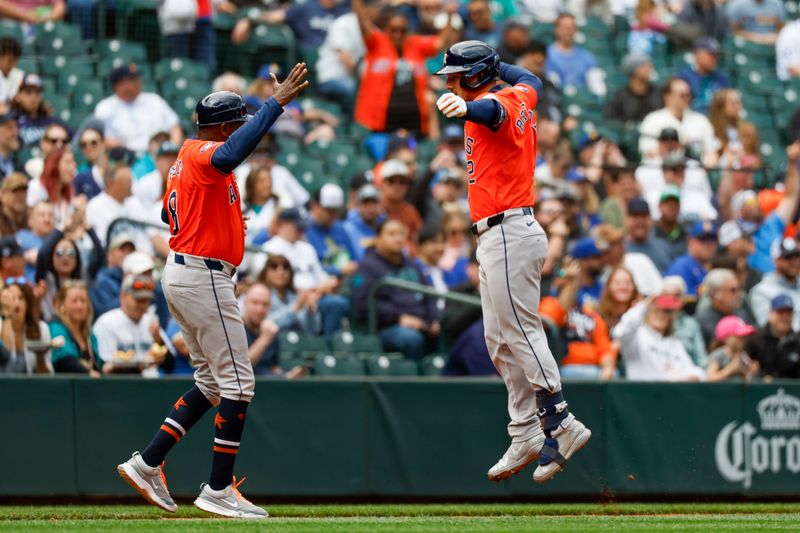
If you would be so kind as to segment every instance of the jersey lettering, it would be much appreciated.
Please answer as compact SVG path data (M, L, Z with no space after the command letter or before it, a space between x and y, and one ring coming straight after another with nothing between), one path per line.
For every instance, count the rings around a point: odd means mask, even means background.
M179 231L179 224L177 202L177 191L173 190L170 194L168 200L168 208L170 216L172 220L172 228L171 235L177 235Z
M524 133L524 128L525 124L529 122L535 126L535 122L533 119L533 111L527 109L526 105L522 102L520 110L520 115L515 124L518 129L520 133Z
M465 146L465 153L468 155L472 155L473 148L474 142L474 138L470 137L466 137Z
M235 203L238 199L238 196L233 185L229 185L229 202L231 205Z

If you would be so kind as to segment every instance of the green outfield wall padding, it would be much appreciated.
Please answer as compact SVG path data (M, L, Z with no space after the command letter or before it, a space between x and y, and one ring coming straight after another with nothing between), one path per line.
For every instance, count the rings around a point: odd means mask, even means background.
M496 484L486 481L486 471L508 447L505 388L498 379L332 378L299 380L259 379L236 467L237 476L247 476L247 495L294 497L482 497L499 499L540 495L606 496L610 494L651 495L800 495L800 384L788 382L765 384L567 383L563 390L572 410L594 431L592 441L567 466L567 470L545 486L531 482L532 466L508 481ZM0 478L0 496L132 495L132 490L117 477L115 466L135 450L144 448L176 399L192 385L189 379L146 380L131 378L0 378L5 430L0 449L5 475ZM176 495L195 495L210 470L213 415L209 412L173 450L165 466L171 492Z

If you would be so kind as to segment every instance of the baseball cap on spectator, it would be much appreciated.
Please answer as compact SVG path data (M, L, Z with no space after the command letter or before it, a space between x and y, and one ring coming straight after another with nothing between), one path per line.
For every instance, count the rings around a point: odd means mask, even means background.
M384 179L394 176L398 176L409 177L409 168L404 162L398 159L390 159L381 165L381 174Z
M659 203L665 202L665 201L673 199L680 202L681 188L674 184L666 184L663 188L659 199Z
M324 185L314 193L313 198L322 208L329 209L339 209L343 207L344 203L344 192L337 184L329 183Z
M256 77L267 81L271 80L270 74L273 73L277 78L281 76L281 71L280 66L276 63L269 64L265 64L260 67L257 72Z
M454 182L460 185L464 185L463 172L456 168L450 168L445 171L438 180L441 184L442 183Z
M117 163L121 163L125 165L131 166L135 161L135 154L131 151L121 146L111 148L108 152L108 157L110 162Z
M586 132L582 135L578 143L578 148L577 146L579 152L583 150L588 147L592 146L601 140L602 136L596 131L592 130L593 131Z
M134 251L126 256L123 262L122 269L124 274L129 275L140 275L153 270L155 267L154 261L150 255L146 253L138 251Z
M463 128L454 124L452 124L445 127L442 133L441 142L445 143L456 142L456 141L460 143L463 142L463 134L464 136Z
M756 327L746 324L740 317L733 315L729 315L722 318L717 324L715 328L715 336L717 340L721 341L732 335L734 336L741 337L747 336L752 334L756 331Z
M717 228L714 223L707 221L696 221L692 227L690 233L690 237L702 240L717 240Z
M734 194L731 199L731 209L734 214L738 213L745 205L751 204L757 205L758 201L758 196L756 192L748 189L739 191Z
M554 192L555 194L555 198L563 202L577 202L579 198L576 192L573 187L567 186L556 188Z
M695 40L693 47L694 50L698 50L701 49L706 50L714 54L720 54L721 50L720 44L716 39L712 37L705 36L699 38Z
M17 240L14 236L8 236L0 239L0 256L5 258L9 257L22 256L24 252L21 246Z
M163 155L170 155L179 154L180 148L177 144L167 141L160 144L157 151L157 157L161 157Z
M590 236L595 240L595 244L602 253L607 250L609 246L621 242L625 236L625 231L622 229L609 224L599 224L590 230Z
M629 215L650 215L650 209L649 205L646 200L640 197L635 197L628 201L627 207L627 211Z
M24 88L31 87L42 89L43 85L42 79L38 74L32 73L25 74L25 75L20 83L20 90Z
M785 294L781 294L771 299L771 308L773 311L790 310L794 310L794 303L791 297Z
M677 310L681 308L683 304L682 299L676 295L668 294L662 294L654 297L653 303L655 306L657 308L665 310Z
M576 242L570 254L575 260L583 260L601 256L604 251L599 248L596 242L593 238L587 237Z
M115 68L111 71L110 80L111 85L113 86L122 81L128 79L140 78L141 74L135 63L129 63Z
M303 213L297 208L289 208L280 212L278 216L278 220L280 221L292 223L297 229L301 230L305 230L307 226L307 222L305 218Z
M25 175L20 172L14 172L6 177L2 182L1 190L5 192L6 191L13 191L25 188L28 189L29 181Z
M682 152L678 151L667 152L664 157L662 161L662 169L677 169L686 167L686 157Z
M566 181L575 183L579 183L587 181L586 176L575 167L572 167L566 172L565 177Z
M793 257L800 255L800 248L796 239L789 237L787 237L773 244L771 248L771 256L773 260L782 259Z
M356 191L360 190L363 186L367 184L371 184L373 181L372 171L371 170L364 172L360 172L352 176L348 184L349 191Z
M651 61L648 55L640 52L633 52L627 54L622 61L622 69L625 74L630 77L634 73L643 65L651 62Z
M10 121L15 120L16 120L17 116L16 112L12 109L9 108L9 109L4 112L0 113L0 124L3 124Z
M659 141L680 141L679 132L674 128L669 127L662 130L661 131L658 137Z
M718 237L719 244L722 246L727 246L745 235L737 221L733 220L729 220L720 226Z
M136 299L151 299L154 297L155 283L151 277L144 275L126 275L122 284L122 292L129 294Z
M367 183L358 190L357 199L358 202L361 203L368 201L380 201L380 193L374 185Z
M108 246L108 250L115 250L120 248L126 244L131 244L135 247L135 241L130 233L123 232L116 235L112 238Z

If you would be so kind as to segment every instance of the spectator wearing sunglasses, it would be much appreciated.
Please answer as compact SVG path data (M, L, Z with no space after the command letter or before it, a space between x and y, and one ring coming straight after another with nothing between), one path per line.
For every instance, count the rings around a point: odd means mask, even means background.
M52 344L49 330L46 323L40 320L38 304L32 290L25 282L24 278L13 278L4 280L5 286L0 292L0 312L2 324L0 328L0 337L9 354L8 361L0 371L17 374L53 374L53 369L50 361Z
M53 108L43 99L42 79L35 73L25 74L18 91L11 104L11 109L16 113L22 146L27 147L40 143L48 126L52 124L61 124L59 120L53 116Z
M0 236L6 236L13 235L18 231L25 227L27 216L27 206L26 202L28 187L28 178L23 174L18 172L14 172L3 180L0 190L0 225Z
M90 200L104 189L103 176L109 160L119 160L129 153L123 148L117 148L107 151L105 147L102 132L94 128L87 128L79 136L79 147L88 166L79 172L75 177L73 184L73 192L77 195L84 195Z
M321 316L317 306L317 302L310 297L311 293L307 291L299 293L295 290L293 269L289 261L285 256L278 254L270 254L264 267L258 277L258 282L267 286L271 291L271 303L268 318L276 324L282 330L286 331L290 330L314 334L321 328Z
M60 346L52 348L52 363L56 373L83 374L89 374L93 377L99 377L97 340L92 328L94 316L88 289L84 281L70 280L61 287L55 299L55 315L48 325L51 336Z
M51 153L69 148L71 139L69 131L61 123L51 123L44 131L39 141L39 146L41 153L41 157L34 157L23 163L27 174L33 179L39 178L44 170L44 165L47 158Z
M158 377L158 366L165 362L168 352L161 344L158 319L150 308L154 296L155 284L151 277L139 275L126 276L123 282L119 308L109 311L98 318L94 328L98 346L98 354L101 361L101 367L104 374L117 373L140 374L144 377Z
M50 320L53 316L55 296L63 284L70 280L80 279L87 281L95 279L101 266L104 252L103 247L93 229L87 226L84 215L84 210L79 207L74 212L63 230L55 229L46 239L39 251L36 267L36 283L46 283L46 291L42 297L41 303L42 315L45 320ZM77 243L83 240L84 236L88 236L88 240L92 243L92 247L82 254Z

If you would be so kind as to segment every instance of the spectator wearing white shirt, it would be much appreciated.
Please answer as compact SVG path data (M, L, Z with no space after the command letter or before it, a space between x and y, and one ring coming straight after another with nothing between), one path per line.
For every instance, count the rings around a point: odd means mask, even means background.
M242 205L244 216L249 217L248 226L245 238L246 244L261 244L268 238L276 213L279 208L279 198L274 193L272 187L272 181L270 168L266 166L256 168L249 174L245 183Z
M161 144L158 149L156 155L155 163L156 169L143 176L133 184L132 193L145 208L152 206L155 202L160 204L163 198L167 181L171 168L175 162L180 149L180 146L168 141Z
M145 152L148 147L148 140L158 131L169 131L172 143L181 144L183 137L183 132L177 115L161 97L154 93L142 92L141 75L133 63L116 68L112 72L110 78L114 94L100 101L95 108L95 116L104 122L104 130L107 145L111 146L122 145L131 150L140 153Z
M274 236L264 244L263 251L270 255L281 255L287 258L293 267L294 287L299 293L303 293L308 306L312 312L318 308L322 316L323 335L330 336L341 328L342 319L349 309L349 301L337 292L342 283L337 277L329 275L322 267L316 251L312 245L302 239L308 221L300 210L292 208L282 211L277 218ZM252 272L260 272L266 259L261 255L254 258Z
M645 299L625 313L618 324L612 331L612 338L620 344L620 352L625 364L627 379L637 381L701 381L705 379L705 371L694 363L686 351L681 341L675 334L675 324L681 305L680 298L673 295L664 294Z
M16 94L24 76L24 72L16 66L22 53L22 48L19 42L12 37L2 37L0 40L0 103L6 103L11 101Z
M100 316L94 326L94 331L97 341L101 369L104 374L115 373L140 373L144 377L158 377L158 365L164 362L167 351L160 343L158 318L149 310L154 296L154 281L147 276L129 275L124 279L120 299L120 307L107 312Z
M800 76L800 20L795 20L784 26L779 33L775 44L776 64L776 70L778 78L783 81L787 81L792 78Z
M146 209L132 193L132 187L133 175L130 167L124 164L109 165L104 177L105 190L90 200L87 206L87 222L93 227L101 242L105 245L109 229L114 221L121 218L142 219ZM136 248L152 254L152 246L140 230L136 235Z
M639 151L644 159L657 157L659 153L658 139L661 132L668 128L672 128L677 131L682 145L698 153L706 166L712 166L716 164L720 142L715 136L713 128L709 120L704 115L690 109L692 96L690 87L684 80L677 78L671 78L665 84L662 90L664 107L648 114L642 122L640 128Z
M256 148L250 158L234 170L238 185L240 190L246 190L246 179L254 169L264 166L269 167L272 184L272 191L279 199L280 207L285 209L304 206L310 199L310 194L287 168L276 163L270 142L264 142Z
M361 36L356 13L348 13L335 19L329 29L325 40L319 50L319 58L316 65L318 87L319 93L330 98L341 104L346 116L351 116L357 90L356 70L358 65L365 53L365 47ZM380 2L365 2L367 9L371 9L380 7Z

